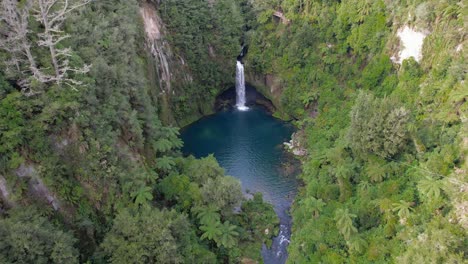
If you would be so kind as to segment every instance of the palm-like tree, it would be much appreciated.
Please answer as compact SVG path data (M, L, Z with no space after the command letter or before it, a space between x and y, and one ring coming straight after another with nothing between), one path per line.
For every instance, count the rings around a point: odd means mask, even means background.
M311 104L312 103L318 99L319 95L319 91L317 90L310 90L306 95L302 97L302 102L306 108L310 106Z
M304 201L306 208L307 208L312 212L312 216L315 218L317 218L320 214L322 212L323 208L326 204L327 203L324 203L322 199L317 199L314 197L309 197Z
M353 222L352 219L358 217L354 214L351 214L347 208L345 209L341 209L341 208L336 210L335 215L336 225L340 232L345 238L347 240L349 240L352 234L357 232L357 229L353 226Z
M210 222L205 225L200 226L199 230L204 231L200 239L207 239L215 241L218 247L224 246L226 248L231 248L236 245L237 241L236 237L240 236L237 230L237 226L230 224L229 220L222 224L218 221Z
M343 148L338 146L328 150L326 154L326 158L332 163L336 164L343 160L344 152Z
M423 143L418 135L418 124L415 122L409 122L407 125L407 130L409 135L411 139L412 140L417 152L420 154L424 153L426 149L425 145Z
M146 184L151 185L155 184L155 183L158 178L158 174L153 170L149 170L149 171L143 174L142 177L142 178Z
M161 152L166 152L172 149L173 148L173 144L168 139L164 138L163 138L156 141L153 146L156 151Z
M164 156L160 158L157 158L156 161L156 168L165 172L169 172L175 164L175 162L173 158L168 156Z
M441 195L442 183L440 180L437 180L429 176L428 176L424 179L418 182L418 188L419 192L431 200L437 200L440 196Z
M349 249L349 251L358 253L362 253L368 245L367 241L365 240L360 236L354 236L356 237L352 238L348 241L347 240L347 245Z
M410 211L412 211L411 204L412 204L411 202L407 202L403 200L401 200L397 203L393 203L393 207L392 211L397 212L398 215L400 219L400 221L404 222L410 215Z
M392 207L392 202L391 200L387 198L382 198L384 199L379 199L373 202L380 210L380 212L385 213L391 211Z
M201 237L202 241L203 239L216 240L222 234L221 223L218 221L210 223L207 225L201 225L199 229L204 232Z
M337 166L335 170L334 171L336 177L338 178L345 179L349 179L351 176L353 172L353 169L351 164L344 164Z
M137 205L143 205L152 200L153 198L152 192L152 188L147 186L143 186L137 191L132 193L131 195L134 200L134 203Z
M386 171L384 167L380 163L376 162L370 162L370 163L366 168L366 173L370 180L375 183L376 182L382 182L386 175Z
M369 182L364 180L365 181L361 181L358 185L359 189L362 191L368 191L371 187L370 183Z
M233 225L231 225L229 221L227 221L222 224L220 228L221 230L221 234L219 237L215 238L216 244L217 242L218 247L223 246L227 248L231 248L236 245L237 242L236 237L240 234L235 230L237 230L237 226Z
M166 138L172 143L173 148L180 148L183 146L183 142L180 138L180 135L179 128L175 127L163 127L162 126L161 131Z
M202 207L198 208L197 216L199 220L201 225L208 225L212 223L219 222L220 222L220 214L218 213L218 209L215 205L211 205L207 207Z

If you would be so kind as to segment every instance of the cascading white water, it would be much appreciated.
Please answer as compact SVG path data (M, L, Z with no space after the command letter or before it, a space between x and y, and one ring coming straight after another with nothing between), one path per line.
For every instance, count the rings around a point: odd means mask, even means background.
M246 101L245 92L245 84L244 71L244 67L241 61L237 60L236 73L236 105L237 109L243 111L248 110L248 107L245 106Z

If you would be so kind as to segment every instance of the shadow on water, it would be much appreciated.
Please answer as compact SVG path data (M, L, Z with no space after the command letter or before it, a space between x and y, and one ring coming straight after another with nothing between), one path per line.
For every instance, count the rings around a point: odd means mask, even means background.
M289 140L294 128L291 125L273 117L263 108L254 105L247 111L240 111L232 109L226 110L204 118L183 129L182 136L184 143L184 153L193 155L197 157L204 157L213 153L221 166L225 169L227 174L236 177L241 181L244 192L262 192L265 200L273 204L276 212L280 219L280 231L278 237L274 238L271 250L263 246L262 253L265 264L285 263L287 258L287 249L291 233L291 219L288 213L297 188L297 181L294 174L282 168L286 158L282 147L282 143Z

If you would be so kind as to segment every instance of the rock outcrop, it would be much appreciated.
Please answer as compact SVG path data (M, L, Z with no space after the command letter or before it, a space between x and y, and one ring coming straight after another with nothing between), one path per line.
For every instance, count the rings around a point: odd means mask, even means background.
M15 171L16 175L20 178L24 178L28 181L29 185L29 192L34 196L44 200L53 207L56 212L61 208L59 200L56 197L47 187L40 178L38 173L35 167L31 164L27 164L23 163Z

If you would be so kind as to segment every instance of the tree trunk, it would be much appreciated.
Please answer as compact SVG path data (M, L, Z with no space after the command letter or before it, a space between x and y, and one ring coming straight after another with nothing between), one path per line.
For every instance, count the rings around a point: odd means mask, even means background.
M46 36L46 44L49 48L50 53L53 66L54 67L55 75L57 83L60 83L60 71L57 58L57 55L53 41L51 30L49 23L48 14L48 8L43 5L41 1L40 0L40 5L42 20L45 29L44 33Z

